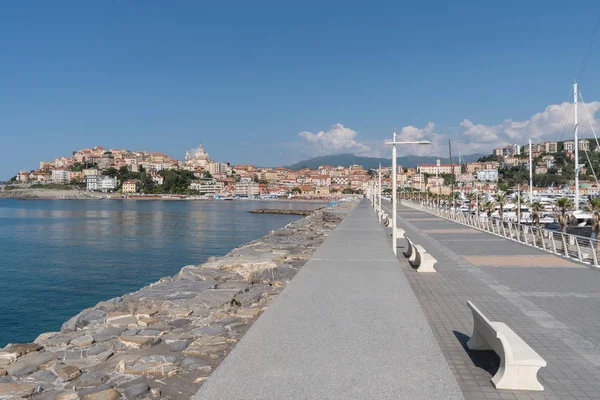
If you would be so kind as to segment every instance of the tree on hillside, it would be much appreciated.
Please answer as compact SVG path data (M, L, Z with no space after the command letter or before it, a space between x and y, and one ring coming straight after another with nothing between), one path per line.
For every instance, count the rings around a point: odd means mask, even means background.
M302 192L302 190L298 187L294 187L293 189L292 187L291 193L294 194L301 194Z
M113 166L102 171L103 175L105 175L111 177L117 177L119 173L119 171L115 168Z

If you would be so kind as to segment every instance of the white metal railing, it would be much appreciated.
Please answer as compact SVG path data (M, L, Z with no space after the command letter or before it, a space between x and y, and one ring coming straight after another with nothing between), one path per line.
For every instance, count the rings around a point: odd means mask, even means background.
M528 225L518 224L514 222L489 219L483 219L475 215L465 214L448 209L433 206L409 200L401 200L402 204L409 207L419 209L446 219L483 231L499 236L558 255L585 263L598 269L598 249L600 241L596 239L555 231Z

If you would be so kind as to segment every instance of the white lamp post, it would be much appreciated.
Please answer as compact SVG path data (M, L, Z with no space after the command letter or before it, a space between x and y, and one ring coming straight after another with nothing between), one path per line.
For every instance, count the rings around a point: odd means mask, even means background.
M396 131L394 128L393 135L393 142L387 142L386 145L392 145L392 214L392 235L393 239L392 243L393 249L394 254L397 254L397 225L396 221L397 217L397 174L396 145L412 144L416 144L425 145L431 144L431 142L426 140L416 141L404 141L396 142Z

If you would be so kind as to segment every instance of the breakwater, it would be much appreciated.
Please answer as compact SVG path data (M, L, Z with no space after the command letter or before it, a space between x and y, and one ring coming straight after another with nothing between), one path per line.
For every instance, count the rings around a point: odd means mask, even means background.
M313 211L309 210L287 209L255 209L257 210L252 210L248 211L251 213L258 214L268 214L289 215L301 215L305 216L310 215Z
M141 397L183 399L191 397L240 339L255 319L275 298L354 205L349 202L332 208L318 211L305 218L294 222L259 239L237 248L220 258L212 257L204 264L187 266L174 276L164 278L135 292L105 301L81 312L64 323L60 331L41 334L33 343L10 345L0 351L0 379L0 396L69 399L112 399Z

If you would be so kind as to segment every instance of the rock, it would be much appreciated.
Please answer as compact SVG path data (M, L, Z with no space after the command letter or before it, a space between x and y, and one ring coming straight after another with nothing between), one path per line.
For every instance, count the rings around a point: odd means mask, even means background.
M195 370L201 367L207 366L208 364L203 358L197 357L185 357L181 362L181 367L185 369L191 370Z
M0 369L0 377L2 377L6 375L7 375L7 371L5 369L1 368Z
M138 324L143 327L147 327L153 324L159 323L160 321L159 319L150 317L138 317Z
M30 397L35 394L39 393L40 389L38 385L34 384L24 383L20 384L14 383L0 383L0 398L25 398Z
M99 386L103 384L108 380L108 376L102 373L97 371L88 372L80 376L74 384L74 388L76 389L88 387L92 387Z
M108 348L103 346L94 346L87 350L87 355L90 356L94 356L104 352L108 351Z
M112 312L107 312L105 316L105 322L108 323L117 321L120 319L132 317L134 316L131 313L122 311L114 311Z
M114 355L113 351L110 351L110 350L101 353L95 356L97 359L102 361L103 362L107 360Z
M167 310L167 313L170 317L175 318L183 318L187 317L191 315L193 311L189 309L185 308L171 308Z
M39 344L33 343L26 344L17 344L7 345L0 353L0 360L7 360L11 363L15 361L18 358L31 352L37 351L43 348Z
M295 276L298 271L299 270L288 265L284 265L271 269L266 269L257 273L253 275L252 280L253 283L259 283L272 284L282 282L288 282Z
M51 338L60 333L58 332L47 332L39 335L34 341L34 343L39 343Z
M242 309L237 311L235 315L239 318L246 319L251 319L256 318L261 311L261 309L259 308L253 308L251 309Z
M104 322L105 317L107 313L106 311L95 309L89 309L82 312L77 320L76 325L78 329L80 329L92 325L98 324Z
M250 286L249 290L235 296L235 300L243 307L248 307L253 305L259 303L262 298L269 294L275 294L276 290L271 286L260 283Z
M146 329L141 331L140 331L136 334L139 336L159 336L162 332L159 330Z
M161 391L157 388L155 388L150 390L150 394L152 397L153 398L159 398L161 395Z
M156 357L156 359L144 358L147 360L129 361L123 360L118 363L116 370L117 372L126 374L146 376L172 376L178 373L179 369L169 358L160 356L149 356L152 357Z
M137 335L140 330L138 329L127 329L120 335L125 336L133 336Z
M166 340L165 342L169 351L178 352L185 350L188 346L190 342L187 340Z
M62 324L61 329L60 331L64 333L75 332L77 329L77 321L80 315L76 315L64 323Z
M100 310L106 312L113 312L117 310L117 307L115 303L111 301L102 301L97 304L94 308L96 310ZM117 297L116 299L112 299L114 300L118 299Z
M191 322L191 320L190 319L180 318L178 319L176 319L169 322L169 325L174 326L172 327L178 328L186 326L190 324Z
M72 340L71 340L69 344L74 346L77 347L85 347L90 345L94 343L94 340L92 336L88 335L84 335L79 337Z
M56 381L56 375L48 370L38 370L38 371L26 377L22 381L24 382L38 384L42 383L51 384Z
M97 392L88 394L83 397L83 400L117 400L121 398L121 397L120 393L116 390L112 388L104 390Z
M175 277L175 279L186 280L200 280L204 281L209 280L213 280L218 282L222 282L233 279L241 279L241 276L235 272L217 269L205 269L200 266L185 266ZM216 262L216 258L212 263Z
M64 392L57 395L56 400L78 400L79 398L78 394L74 391L66 391L68 392Z
M100 392L111 389L113 387L107 384L101 384L101 385L94 387L90 387L82 389L77 391L78 396L82 399L86 398L88 395Z
M227 256L212 262L206 263L200 268L205 269L217 269L234 272L240 275L245 281L251 281L251 276L255 273L262 270L276 267L284 261L279 256L272 254L262 254L258 255L249 255L237 257L233 256Z
M81 371L77 367L69 365L60 364L53 369L57 376L58 376L65 381L71 381L81 376Z
M80 399L77 393L73 391L69 390L70 391L64 391L57 394L55 398L57 400L78 400Z
M6 370L12 376L22 376L36 371L43 365L57 359L57 357L54 353L48 352L32 352L22 357L14 363L9 366Z
M222 334L226 332L226 329L221 326L210 325L203 327L194 329L190 333L196 336L216 336Z
M144 347L149 347L160 343L161 339L152 337L134 336L120 336L119 339L124 346L131 348L138 349Z
M138 399L140 397L147 393L150 389L147 383L143 382L132 386L128 387L124 392L126 398L130 400Z

